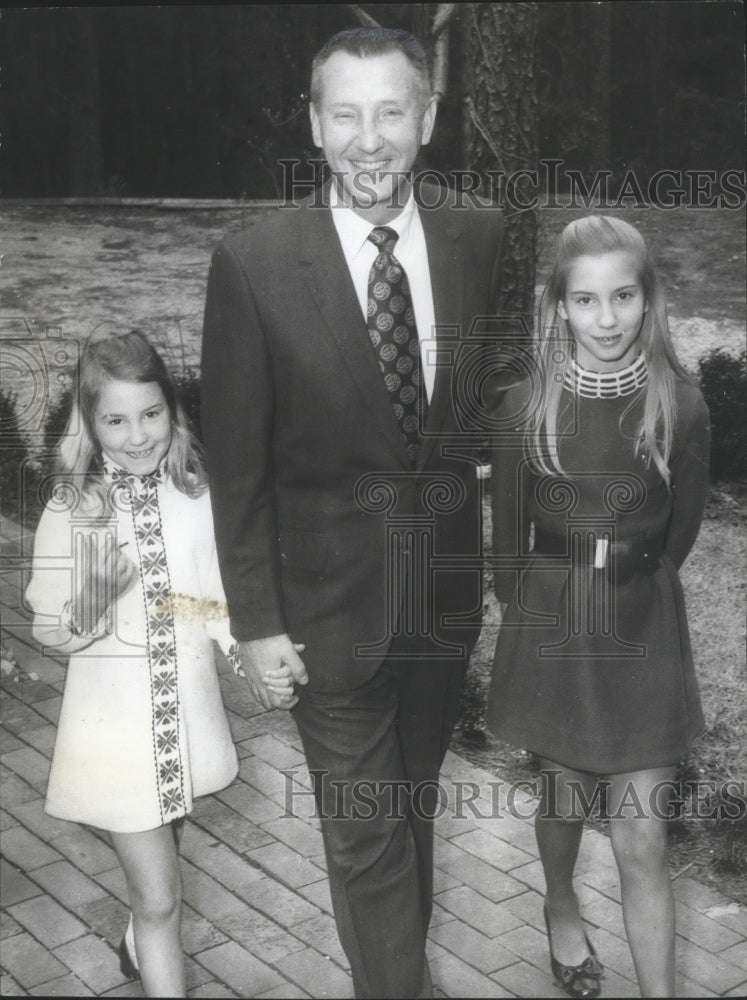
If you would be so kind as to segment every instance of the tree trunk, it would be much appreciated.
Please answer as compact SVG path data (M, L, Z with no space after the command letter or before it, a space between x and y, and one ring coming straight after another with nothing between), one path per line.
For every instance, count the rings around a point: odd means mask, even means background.
M519 206L536 201L539 192L536 179L516 175L518 171L536 171L538 166L537 123L537 102L535 80L535 56L538 14L536 4L469 3L468 12L460 19L464 27L464 84L465 166L482 174L491 197L504 206L505 233L503 246L501 312L533 314L537 231L536 210Z

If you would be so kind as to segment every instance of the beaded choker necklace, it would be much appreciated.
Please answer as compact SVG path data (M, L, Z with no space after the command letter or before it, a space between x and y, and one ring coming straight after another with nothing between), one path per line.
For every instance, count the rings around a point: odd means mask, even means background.
M646 385L648 378L647 364L643 354L639 354L631 364L618 371L603 373L588 371L582 368L572 359L565 373L565 386L576 395L587 398L614 398L631 394Z

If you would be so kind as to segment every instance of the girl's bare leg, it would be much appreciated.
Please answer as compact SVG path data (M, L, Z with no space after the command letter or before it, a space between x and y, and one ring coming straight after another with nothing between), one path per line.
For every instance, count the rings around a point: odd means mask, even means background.
M595 777L583 772L578 772L541 757L542 796L539 810L535 819L535 832L546 881L545 907L550 928L550 945L555 959L563 965L574 966L581 964L590 954L582 924L578 901L573 886L573 875L582 835L584 819L580 791L590 801L597 783Z
M170 825L149 831L134 833L112 833L112 842L126 877L132 911L137 960L145 994L150 997L184 997L186 993L184 958L181 943L181 885L176 838Z
M139 972L139 963L137 957L137 953L135 944L132 913L130 912L128 923L125 934L126 946L131 961ZM185 817L182 818L172 823L171 827L178 853L184 828Z
M674 897L668 865L667 829L666 814L675 770L673 766L611 776L609 807L611 840L620 875L623 915L627 937L636 970L640 992L643 997L673 997L675 988L674 941Z

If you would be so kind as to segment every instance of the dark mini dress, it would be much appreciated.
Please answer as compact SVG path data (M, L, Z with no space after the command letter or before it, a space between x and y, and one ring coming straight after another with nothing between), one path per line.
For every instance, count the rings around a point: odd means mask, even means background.
M493 455L492 490L496 595L508 605L497 643L487 713L487 728L502 739L577 770L605 775L670 765L682 758L704 725L692 657L683 595L678 573L699 532L708 485L709 419L700 390L685 380L676 381L676 419L669 491L653 462L634 451L634 436L642 415L647 371L642 355L629 368L607 376L585 372L574 364L565 379L559 413L559 457L566 476L541 474L526 458L523 425L534 401L528 380L508 390L500 408L506 432Z

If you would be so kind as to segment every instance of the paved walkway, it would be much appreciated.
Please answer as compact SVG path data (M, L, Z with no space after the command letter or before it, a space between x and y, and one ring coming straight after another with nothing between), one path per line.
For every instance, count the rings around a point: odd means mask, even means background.
M220 665L224 697L241 761L239 778L229 789L200 801L184 832L183 851L185 908L183 926L190 997L351 997L353 986L332 918L322 843L297 734L288 714L260 710L224 662ZM0 993L5 996L143 996L139 984L123 979L115 952L127 919L127 900L122 873L104 835L44 815L43 799L64 681L64 666L40 655L30 635L21 600L21 569L29 563L20 552L18 531L5 523L0 597L5 633L24 672L3 676L1 735L2 903ZM529 817L534 802L525 791L512 795L492 776L450 752L442 775L449 802L437 824L435 906L428 951L435 984L448 997L563 997L551 980L542 914L543 880ZM715 891L683 876L676 880L679 996L744 996L747 992L747 912ZM594 943L607 971L602 993L607 997L638 997L631 960L624 936L616 872L608 840L591 829L585 833L578 870L579 891Z

